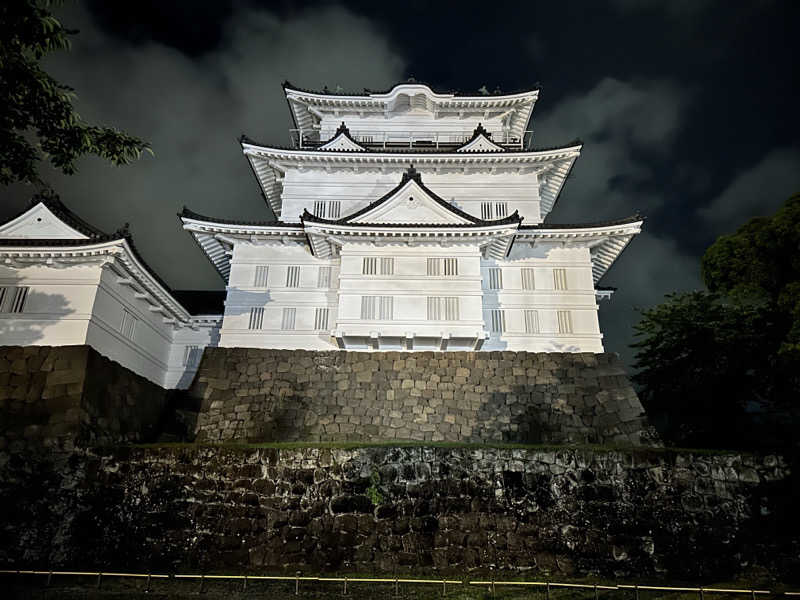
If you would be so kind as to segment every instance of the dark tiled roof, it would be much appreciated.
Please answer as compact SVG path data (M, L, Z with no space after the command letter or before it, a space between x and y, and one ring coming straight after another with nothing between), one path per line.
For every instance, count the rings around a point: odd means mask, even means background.
M293 228L298 228L303 227L298 223L289 223L275 220L271 221L249 221L226 219L211 217L194 212L184 206L178 217L210 222L227 225L261 226L272 227L270 226Z
M174 290L172 294L187 310L190 314L197 315L217 315L223 313L226 294L226 290Z
M455 154L457 149L474 140L474 136L469 141L462 144L440 144L439 148L427 145L410 147L398 142L396 146L384 146L374 143L369 145L353 140L357 144L364 148L363 152L381 154L430 154L434 155L451 153ZM273 150L315 152L331 152L340 153L337 151L320 149L320 146L332 140L327 140L313 146L299 148L295 147L264 143L243 134L239 138L240 142ZM582 140L576 139L564 145L526 148L509 147L501 143L492 141L502 147L506 153L525 153L544 152L558 150L563 150L583 145ZM480 151L475 153L459 153L460 156L480 155ZM345 154L354 154L354 151L349 151ZM499 154L494 151L486 154Z
M575 224L555 223L542 223L534 225L520 225L520 231L558 229L587 228L620 225L643 221L645 218L638 214L619 219L613 220L585 223Z
M359 96L368 97L372 94L386 94L398 87L404 85L422 85L428 87L433 92L437 94L452 94L457 97L477 97L481 98L485 97L514 95L520 93L537 91L541 89L540 85L537 83L531 88L526 88L511 92L502 92L496 89L493 93L487 94L483 94L478 91L471 93L466 93L455 90L440 90L434 89L430 84L410 78L406 81L397 83L385 90L372 90L365 88L361 91L357 92L332 92L326 89L319 91L312 90L299 87L292 84L288 81L284 81L282 85L284 90L289 89L295 91L314 94L323 94L333 96Z

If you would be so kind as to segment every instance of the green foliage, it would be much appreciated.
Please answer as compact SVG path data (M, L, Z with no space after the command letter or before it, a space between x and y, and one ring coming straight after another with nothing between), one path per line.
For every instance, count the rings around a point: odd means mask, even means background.
M385 499L381 493L379 488L381 480L380 473L376 470L372 470L370 477L370 486L366 489L365 494L370 500L375 507L383 503Z
M702 260L703 277L709 291L669 295L663 304L642 312L642 320L635 328L637 353L635 367L640 371L633 378L641 386L640 397L668 442L692 446L734 447L786 443L792 438L791 421L800 408L797 401L800 390L800 265L800 196L793 196L773 217L752 219L734 234L720 237L707 251Z
M89 125L75 112L73 105L75 96L71 88L56 81L39 66L41 59L52 51L70 49L69 36L76 32L67 29L50 13L50 9L62 2L46 0L7 0L0 4L0 118L0 184L6 185L17 182L45 187L39 175L39 162L46 160L67 175L76 172L76 159L88 154L97 155L116 165L126 164L138 158L150 146L139 139L112 128Z

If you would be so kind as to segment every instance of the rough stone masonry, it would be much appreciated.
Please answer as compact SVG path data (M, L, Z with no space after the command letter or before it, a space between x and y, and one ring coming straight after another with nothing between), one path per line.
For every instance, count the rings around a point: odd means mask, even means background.
M370 353L221 348L207 348L190 393L202 403L197 432L199 441L285 441L390 440L545 443L618 443L638 445L648 442L645 413L616 354L583 353L465 352Z

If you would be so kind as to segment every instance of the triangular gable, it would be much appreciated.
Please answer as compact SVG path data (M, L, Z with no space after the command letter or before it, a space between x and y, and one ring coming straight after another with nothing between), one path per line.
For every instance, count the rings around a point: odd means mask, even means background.
M437 224L471 224L472 221L457 214L440 203L414 179L410 179L403 185L394 191L392 195L384 198L380 204L373 207L368 211L348 221L361 224L376 223L404 223Z
M90 239L90 237L70 225L57 215L43 202L38 202L19 216L0 226L0 238L7 239Z
M344 122L343 121L332 138L318 148L319 150L330 151L365 151L366 149L353 139L349 131Z
M470 140L457 149L456 152L502 152L506 149L491 140L488 131L479 123Z

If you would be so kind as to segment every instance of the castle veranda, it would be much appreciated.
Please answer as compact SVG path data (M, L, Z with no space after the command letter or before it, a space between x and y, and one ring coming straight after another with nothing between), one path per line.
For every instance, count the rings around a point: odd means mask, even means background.
M227 293L223 315L191 315L138 255L128 232L108 235L87 225L60 203L39 203L0 227L0 335L5 346L86 344L164 387L186 387L204 346L323 350L394 351L505 350L539 352L603 352L597 302L613 293L597 284L643 224L639 215L605 223L565 224L545 222L581 150L580 142L545 150L531 150L529 123L538 90L509 95L465 96L438 93L419 83L403 83L384 93L342 94L308 92L284 83L293 122L291 148L263 145L243 136L241 144L266 201L267 220L249 223L203 216L184 208L180 220L225 281Z

